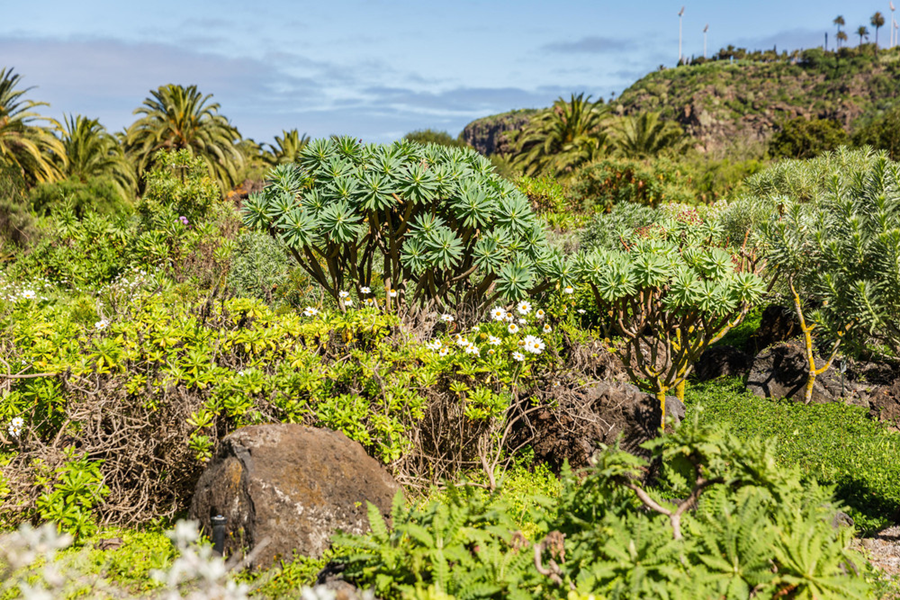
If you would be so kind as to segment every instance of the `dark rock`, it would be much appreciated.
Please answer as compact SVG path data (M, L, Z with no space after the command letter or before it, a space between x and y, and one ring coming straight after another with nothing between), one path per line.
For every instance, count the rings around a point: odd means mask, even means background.
M630 384L617 382L599 382L584 386L571 379L546 383L529 392L541 408L529 414L512 433L509 445L513 448L523 444L530 444L538 460L558 469L566 459L572 467L586 467L599 444L614 445L621 434L621 446L624 450L646 458L649 454L638 446L644 442L657 436L661 418L660 406L655 397ZM666 406L668 424L674 424L684 417L684 405L675 396L668 396Z
M804 347L800 342L792 341L779 343L764 350L755 357L747 380L747 388L759 397L790 398L803 402L809 369ZM868 404L860 395L856 385L846 377L842 380L841 373L833 366L816 377L811 398L812 403L827 403L841 400L867 406ZM816 358L817 369L825 365L822 359Z
M706 349L694 365L694 376L699 381L706 381L725 376L743 376L748 372L753 362L752 356L732 346L726 345L717 345Z
M872 416L882 421L900 425L900 378L891 385L878 387L868 398Z
M255 552L252 567L267 567L280 558L289 558L294 550L303 555L319 557L329 546L331 535L338 530L359 535L368 530L367 501L373 503L385 515L389 514L392 499L399 486L378 462L366 454L361 446L341 433L325 429L307 428L294 423L244 427L223 439L217 455L200 477L191 506L191 517L198 520L207 533L211 531L210 517L221 513L227 520L226 556L267 544Z
M745 350L754 355L764 349L774 344L789 340L801 333L799 322L794 311L777 305L769 305L764 311L761 317L760 326L750 339Z

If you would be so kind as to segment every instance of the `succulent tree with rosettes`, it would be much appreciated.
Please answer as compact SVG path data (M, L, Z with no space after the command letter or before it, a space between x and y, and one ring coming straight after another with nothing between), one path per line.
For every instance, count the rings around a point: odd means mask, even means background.
M578 257L576 268L578 275L592 290L596 303L605 314L607 334L624 337L624 344L613 349L620 355L631 380L640 387L655 394L660 403L663 428L666 414L665 399L668 391L675 389L679 398L683 400L685 382L697 359L710 344L716 342L740 322L765 291L764 283L755 272L755 261L743 253L736 253L714 246L719 236L715 226L674 220L664 222L630 241L625 251L599 249Z
M300 153L299 164L275 167L265 190L244 203L245 224L264 230L284 241L300 266L335 298L348 287L369 287L377 268L386 288L397 292L396 298L387 302L448 305L471 304L482 308L501 298L511 302L555 285L568 285L569 268L561 255L548 249L544 230L523 193L495 174L489 161L472 150L400 141L390 145L364 144L351 137L313 140Z

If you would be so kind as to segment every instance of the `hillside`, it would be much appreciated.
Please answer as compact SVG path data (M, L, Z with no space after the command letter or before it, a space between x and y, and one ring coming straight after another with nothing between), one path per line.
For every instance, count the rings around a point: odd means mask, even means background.
M696 139L700 148L714 150L732 145L765 142L784 120L795 117L835 119L851 132L861 123L900 100L900 48L882 50L876 55L872 45L859 49L846 47L839 54L813 49L763 60L755 59L709 61L651 72L626 89L613 104L615 111L625 115L648 110L660 111L664 118L676 120ZM493 152L499 143L502 152L502 132L522 123L520 119L513 125L507 115L523 113L507 113L477 120L466 126L461 136L479 150ZM505 129L496 127L497 121L506 125Z

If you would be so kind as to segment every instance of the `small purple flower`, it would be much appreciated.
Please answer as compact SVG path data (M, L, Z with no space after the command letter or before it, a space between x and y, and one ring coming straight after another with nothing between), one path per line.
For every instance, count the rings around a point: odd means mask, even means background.
M189 220L185 216L181 216L180 215L179 220L182 224L183 225L187 226L189 224Z

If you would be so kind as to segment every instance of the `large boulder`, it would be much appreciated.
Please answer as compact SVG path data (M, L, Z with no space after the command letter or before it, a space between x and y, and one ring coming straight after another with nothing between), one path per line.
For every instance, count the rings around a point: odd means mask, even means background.
M210 517L220 514L227 518L225 555L256 549L250 556L252 567L267 567L280 558L289 559L294 551L304 555L318 557L329 547L331 535L338 530L358 534L368 531L367 502L373 503L385 516L389 515L392 500L399 486L379 463L367 455L361 446L341 433L325 429L308 428L293 423L245 427L224 438L217 454L200 478L191 505L191 518L198 520L205 531L211 532Z
M804 399L809 369L804 347L800 342L792 341L779 343L764 350L755 357L747 380L747 388L758 397L788 398L800 401ZM841 400L856 404L868 406L868 402L861 396L857 385L846 376L842 378L841 373L833 367L816 377L811 398L812 403L827 403ZM816 356L816 365L818 369L824 365L824 361Z
M573 467L587 466L599 444L614 445L621 435L621 448L636 455L647 457L650 453L639 447L642 443L657 436L661 419L660 404L653 395L643 392L632 384L610 381L596 382L586 385L573 379L561 378L545 383L528 392L538 407L517 425L510 439L510 446L514 448L526 444L532 447L536 459L558 468L566 460ZM667 425L675 424L685 416L685 407L675 396L668 396L666 401Z

